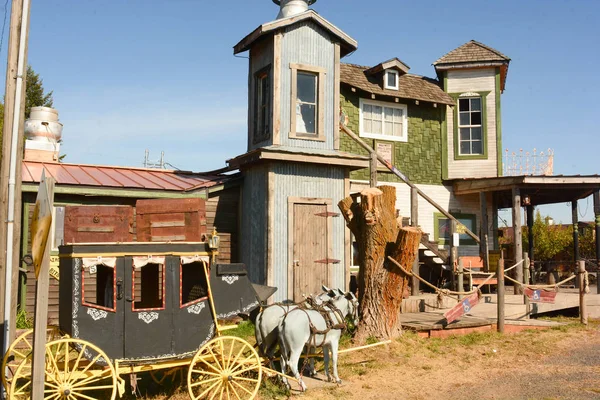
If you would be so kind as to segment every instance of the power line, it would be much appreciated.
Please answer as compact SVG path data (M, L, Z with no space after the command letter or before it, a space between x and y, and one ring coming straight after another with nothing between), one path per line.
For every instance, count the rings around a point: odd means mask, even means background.
M0 53L1 53L3 45L4 36L6 23L7 15L7 11L8 1L10 0L6 0L4 8L4 14L2 30L0 38Z

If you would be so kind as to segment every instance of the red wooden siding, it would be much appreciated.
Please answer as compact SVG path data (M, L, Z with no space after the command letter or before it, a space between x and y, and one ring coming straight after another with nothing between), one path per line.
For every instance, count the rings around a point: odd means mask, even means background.
M191 198L187 199L167 199L137 200L136 207L137 241L144 242L157 242L178 241L197 242L202 241L207 231L206 223L205 200L198 198Z
M133 209L129 206L65 206L64 237L64 243L84 243L107 242L128 242L133 240Z

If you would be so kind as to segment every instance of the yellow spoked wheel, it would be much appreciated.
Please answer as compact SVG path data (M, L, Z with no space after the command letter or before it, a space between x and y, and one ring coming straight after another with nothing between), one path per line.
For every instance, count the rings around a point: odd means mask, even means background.
M5 354L2 363L2 384L5 390L9 391L13 376L14 376L18 367L24 360L28 360L28 357L32 350L33 346L33 329L29 329L16 338L12 343ZM61 332L57 326L48 326L46 333L46 342L55 340L61 337ZM27 368L23 368L23 372L26 372Z
M51 400L85 400L106 399L115 400L117 392L117 378L114 367L104 352L90 343L83 340L71 338L64 338L47 343L45 358L45 376L44 399ZM26 363L22 363L17 369L14 378L11 383L10 394L10 400L21 400L30 399L32 387L30 366L26 369Z
M254 399L258 391L262 377L262 367L261 360L253 346L241 338L229 336L215 337L202 347L193 358L188 371L188 391L192 400L207 399L224 399L247 400Z

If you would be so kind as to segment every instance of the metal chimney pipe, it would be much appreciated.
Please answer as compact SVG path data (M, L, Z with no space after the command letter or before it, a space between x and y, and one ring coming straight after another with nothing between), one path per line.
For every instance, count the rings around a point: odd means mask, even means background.
M287 18L307 11L309 6L315 3L318 0L273 0L274 3L280 6L280 11L277 17L277 19Z

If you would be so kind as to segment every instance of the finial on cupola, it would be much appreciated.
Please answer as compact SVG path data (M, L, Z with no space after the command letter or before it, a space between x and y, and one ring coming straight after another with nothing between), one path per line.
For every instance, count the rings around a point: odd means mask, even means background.
M307 11L309 6L315 3L318 0L271 0L276 4L280 6L280 11L277 17L277 19L287 18Z

